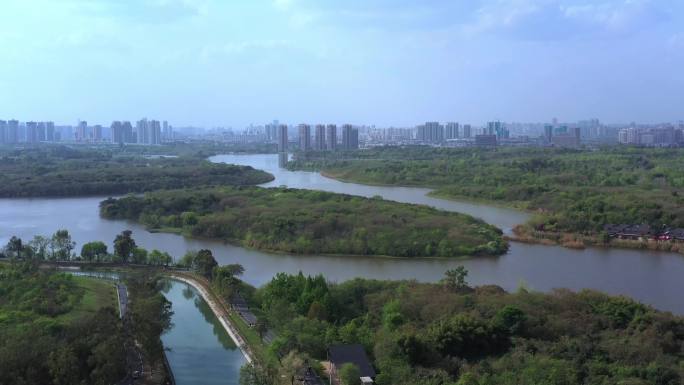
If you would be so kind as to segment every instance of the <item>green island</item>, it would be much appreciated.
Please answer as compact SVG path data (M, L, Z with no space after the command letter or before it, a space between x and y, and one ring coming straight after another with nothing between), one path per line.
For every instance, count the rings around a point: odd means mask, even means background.
M137 196L108 199L100 203L100 213L104 218L140 221L151 229L180 232L191 236L225 240L253 248L291 253L395 256L400 257L451 257L477 255L499 255L506 251L508 245L497 228L467 215L444 212L425 206L398 203L376 198L368 198L325 192L284 188L227 187L223 188L159 191Z
M216 149L212 148L179 146L168 148L164 147L154 148L150 147L132 148L107 147L88 148L61 146L41 146L37 147L0 151L0 198L23 197L114 195L174 188L231 185L252 185L264 183L273 179L272 175L248 166L241 166L211 163L204 158L212 154ZM162 155L148 153L155 150L160 151ZM170 158L163 154L172 154Z
M372 184L434 187L434 196L455 199L472 199L499 203L536 212L529 222L517 227L516 232L521 240L548 239L571 246L579 243L608 244L610 240L604 230L609 224L648 225L655 231L684 227L684 149L674 149L614 147L595 149L519 148L504 147L493 149L469 148L437 148L417 146L378 148L352 152L326 153L299 153L296 160L287 165L292 169L321 170L325 175L342 180ZM678 251L680 246L674 242L650 243L636 242L636 247L652 247Z

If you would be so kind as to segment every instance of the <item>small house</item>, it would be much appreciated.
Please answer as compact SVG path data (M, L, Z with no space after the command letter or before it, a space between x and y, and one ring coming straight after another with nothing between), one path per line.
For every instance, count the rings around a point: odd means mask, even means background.
M365 385L372 384L376 376L376 373L362 345L358 344L352 344L348 345L333 345L328 348L328 359L330 363L330 368L329 373L331 385L335 384L340 385L339 371L344 364L350 363L356 365L360 371L360 377L361 383Z

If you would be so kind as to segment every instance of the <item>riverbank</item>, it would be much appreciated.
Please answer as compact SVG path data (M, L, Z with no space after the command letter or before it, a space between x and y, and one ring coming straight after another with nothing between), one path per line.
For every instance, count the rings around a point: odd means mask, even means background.
M525 225L518 225L513 230L511 236L507 236L507 239L514 242L545 245L555 245L573 249L582 249L587 247L629 249L646 250L678 253L684 255L684 244L671 241L641 240L633 240L613 238L606 238L599 235L587 235L574 233L554 232L546 232L533 230Z

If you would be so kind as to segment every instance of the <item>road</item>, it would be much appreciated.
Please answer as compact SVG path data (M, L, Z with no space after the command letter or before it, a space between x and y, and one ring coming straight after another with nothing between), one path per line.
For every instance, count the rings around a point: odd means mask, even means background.
M120 318L123 318L122 319L126 316L128 305L128 295L126 286L122 284L118 283L116 284L119 302Z

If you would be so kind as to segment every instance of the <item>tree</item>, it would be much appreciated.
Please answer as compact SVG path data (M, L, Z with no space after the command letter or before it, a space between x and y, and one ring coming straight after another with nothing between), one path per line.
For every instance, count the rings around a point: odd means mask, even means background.
M120 258L123 263L128 263L132 255L133 251L136 247L136 244L132 237L132 230L124 230L121 234L117 235L114 241L114 250L115 254Z
M9 258L20 258L24 247L21 238L15 237L17 236L12 236L8 243L5 247L5 250Z
M69 260L71 256L71 251L76 247L76 242L72 241L71 235L69 234L68 230L64 229L60 229L52 235L51 244L53 258L59 260Z
M467 278L468 273L467 269L463 266L459 266L454 269L447 270L445 273L445 277L440 281L448 290L453 291L458 291L462 290L467 287L466 276Z
M172 262L173 258L166 252L162 252L156 249L154 249L149 253L148 258L148 263L152 265L161 266L159 265L167 266Z
M48 253L48 249L50 245L50 239L39 235L36 235L29 243L29 247L33 248L33 253L34 257L42 260L47 259Z
M107 246L103 242L99 241L90 242L83 245L81 251L81 257L85 260L90 262L95 261L99 261L107 255Z
M196 260L197 252L192 250L188 250L180 260L177 265L190 269L194 269Z
M360 369L355 364L351 363L346 363L342 365L339 371L339 376L340 380L343 385L361 385L360 377L361 377Z
M132 251L132 259L133 263L138 264L147 264L148 262L148 253L146 249L139 247L135 247Z
M203 249L198 251L195 260L195 269L198 273L211 280L214 268L219 265L218 264L213 256L212 251L207 249Z
M260 366L256 366L255 364L247 364L242 366L240 370L240 374L239 385L271 385L272 383L270 377L266 371Z

